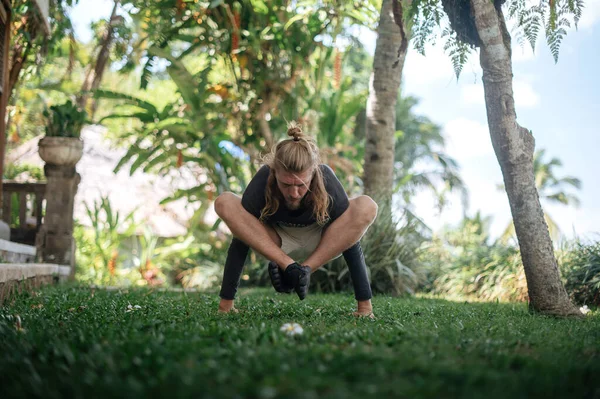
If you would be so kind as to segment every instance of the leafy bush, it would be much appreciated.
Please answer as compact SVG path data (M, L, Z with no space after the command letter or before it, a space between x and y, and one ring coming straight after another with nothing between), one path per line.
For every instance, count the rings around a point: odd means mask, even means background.
M17 164L7 163L4 170L3 179L6 180L13 180L19 182L38 182L46 179L42 168L38 166L29 164Z
M379 214L361 241L372 289L377 293L384 293L394 295L413 294L422 277L418 263L419 249L425 240L424 225L418 219L408 212L398 219L393 218L390 207L381 206ZM310 281L315 290L325 292L334 292L342 290L352 290L352 283L345 260L341 256L318 270Z
M113 209L107 197L103 197L90 206L86 205L86 211L92 227L87 228L80 224L75 224L74 235L77 250L76 257L77 266L76 277L79 281L100 285L109 284L131 285L136 279L132 270L127 270L120 267L123 261L123 252L121 248L124 242L133 236L137 227L133 220L133 212L123 217Z
M600 242L587 243L579 241L574 241L569 247L566 254L561 260L560 264L566 290L576 303L600 306Z
M428 273L427 283L423 287L424 291L450 298L463 299L511 301L526 301L528 297L526 280L518 248L506 245L499 242L489 243L489 235L487 231L489 220L478 214L473 218L465 218L460 226L453 230L447 230L441 237L435 237L423 253L422 260L427 265Z

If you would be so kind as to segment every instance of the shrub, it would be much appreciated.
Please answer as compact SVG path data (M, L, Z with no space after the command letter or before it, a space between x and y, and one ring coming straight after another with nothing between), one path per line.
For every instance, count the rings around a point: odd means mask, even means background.
M565 288L574 301L580 304L584 304L600 306L600 242L587 243L579 241L574 241L570 246L560 263L562 273L565 284Z
M425 240L426 228L418 218L407 212L399 218L394 218L390 207L380 206L378 216L362 239L361 244L364 254L372 289L377 293L385 293L393 295L413 294L420 281L421 275L418 264L419 249ZM342 290L352 290L352 283L345 260L340 257L319 269L311 280L311 285L316 291L329 292L334 292Z
M428 273L428 279L423 289L434 294L452 298L461 299L512 301L526 301L528 297L526 280L518 248L503 244L497 241L490 244L487 229L490 219L483 218L478 214L473 218L465 218L460 226L455 229L448 230L440 237L435 237L423 253L422 260L427 265Z

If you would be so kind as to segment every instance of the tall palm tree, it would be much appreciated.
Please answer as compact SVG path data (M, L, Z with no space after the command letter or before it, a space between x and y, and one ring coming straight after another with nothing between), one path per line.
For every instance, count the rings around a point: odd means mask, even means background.
M539 195L539 199L548 203L579 206L580 202L578 196L564 191L570 187L577 189L581 189L581 181L577 178L570 176L559 178L556 176L555 169L560 167L564 164L557 158L552 158L546 163L544 157L546 153L545 149L539 149L534 153L533 164L535 184ZM548 226L549 231L553 240L559 239L560 234L560 230L557 224L554 220L548 213L544 211L544 218ZM501 240L505 242L516 236L514 223L511 221L502 234ZM505 190L504 185L499 185L499 190Z
M366 133L364 175L364 193L382 201L380 206L391 206L393 179L395 127L395 110L402 72L407 51L410 31L404 27L403 16L403 6L401 0L383 0L377 32L377 37L373 63L373 70L371 78L367 103L366 122Z

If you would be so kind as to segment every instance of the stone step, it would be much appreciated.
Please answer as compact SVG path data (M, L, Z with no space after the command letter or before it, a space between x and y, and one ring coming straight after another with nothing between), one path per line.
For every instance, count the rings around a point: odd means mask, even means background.
M20 281L21 280L39 276L50 276L65 277L69 275L70 267L68 266L54 264L32 263L19 264L9 263L0 263L0 283L5 283L14 280Z
M70 273L70 267L64 265L36 263L0 263L0 305L17 293L25 291L31 291L43 285L50 284L67 279Z
M22 244L0 239L0 262L15 263L31 263L35 261L36 253L36 248L33 246Z

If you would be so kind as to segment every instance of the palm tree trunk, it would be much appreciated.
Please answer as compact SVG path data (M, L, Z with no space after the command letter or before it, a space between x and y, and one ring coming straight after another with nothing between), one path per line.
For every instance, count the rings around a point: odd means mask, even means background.
M517 124L512 87L512 70L510 38L501 9L488 0L470 0L477 31L481 40L480 61L483 71L483 80L488 122L493 146L501 168L514 222L527 281L530 304L530 310L546 314L564 316L581 314L571 302L561 281L556 259L534 181L533 160L535 142L531 132Z
M365 158L364 173L364 193L390 205L392 196L393 176L395 121L395 110L408 43L408 39L402 21L402 7L401 0L383 0L374 57L373 70L370 83L369 96L367 102Z

